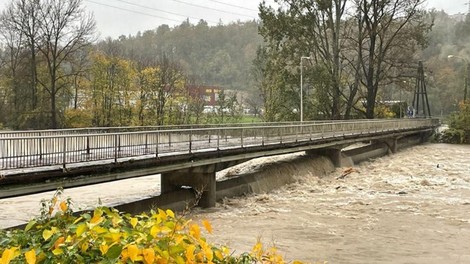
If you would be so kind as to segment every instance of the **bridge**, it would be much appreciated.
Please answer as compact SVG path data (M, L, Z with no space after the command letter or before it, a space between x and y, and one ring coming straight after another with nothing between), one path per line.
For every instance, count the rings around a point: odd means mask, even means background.
M303 151L330 157L336 166L341 166L341 150L349 145L361 142L381 142L386 144L391 152L397 151L398 141L411 136L419 136L423 140L439 126L439 119L417 119L364 120L344 121L327 121L280 123L265 123L243 124L235 126L223 125L104 128L97 128L4 132L0 132L0 198L56 189L58 186L67 187L78 186L155 174L161 174L161 194L177 190L183 186L189 186L203 194L199 205L209 207L215 204L216 183L215 172L254 158Z

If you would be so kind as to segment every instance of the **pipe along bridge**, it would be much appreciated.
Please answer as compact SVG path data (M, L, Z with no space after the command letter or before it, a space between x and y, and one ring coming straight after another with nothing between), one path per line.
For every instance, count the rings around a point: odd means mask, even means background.
M424 141L440 124L438 119L417 119L364 120L344 121L326 121L283 123L258 123L233 126L226 125L108 128L99 128L4 132L0 132L0 198L16 196L49 190L54 190L58 187L73 187L161 173L161 194L172 192L186 185L203 193L199 205L203 207L215 206L216 180L215 176L218 171L254 158L305 151L309 153L328 156L336 166L341 166L341 149L359 142L377 142L386 143L391 153L397 151L397 141L412 136L419 136Z

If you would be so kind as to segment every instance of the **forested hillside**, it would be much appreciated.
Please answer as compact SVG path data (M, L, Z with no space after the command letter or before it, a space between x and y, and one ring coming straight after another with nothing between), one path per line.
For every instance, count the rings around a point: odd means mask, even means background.
M162 25L154 30L150 30L131 36L122 36L115 40L108 39L97 44L98 49L107 52L111 47L116 50L113 54L143 64L153 59L166 56L178 63L191 81L202 84L214 85L237 90L248 90L252 88L251 67L258 46L262 44L262 38L258 33L258 23L254 21L244 23L240 22L227 25L209 26L205 21L201 21L196 25L186 22L172 29L166 25Z

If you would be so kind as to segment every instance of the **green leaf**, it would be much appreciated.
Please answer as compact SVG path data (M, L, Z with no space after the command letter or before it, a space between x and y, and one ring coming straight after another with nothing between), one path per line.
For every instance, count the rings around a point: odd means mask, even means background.
M83 214L82 217L88 221L91 219L91 215L87 213Z
M26 232L30 230L37 222L38 221L32 220L26 225L25 230Z
M109 259L117 259L120 255L122 251L122 246L120 245L114 245L110 248L109 248L105 256Z
M171 255L177 255L185 251L185 248L181 246L177 245L178 246L171 246L169 249L170 256Z

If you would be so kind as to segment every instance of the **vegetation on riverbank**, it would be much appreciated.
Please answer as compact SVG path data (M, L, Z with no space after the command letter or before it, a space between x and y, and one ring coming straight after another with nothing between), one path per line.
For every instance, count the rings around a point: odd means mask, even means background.
M236 256L226 247L213 245L203 237L203 233L212 233L211 224L205 219L199 224L176 215L173 211L160 209L138 215L123 214L114 209L103 207L96 208L92 213L84 213L78 216L72 213L70 199L62 200L59 190L51 200L42 202L41 216L29 222L23 230L0 231L0 264L21 263L33 264L38 263L208 263L285 263L281 255L277 253L275 247L265 250L259 241L253 248L251 252Z
M466 144L470 143L470 103L466 103L462 102L459 106L459 111L454 113L448 118L449 128L441 132L438 136L438 141L445 143L462 144Z

